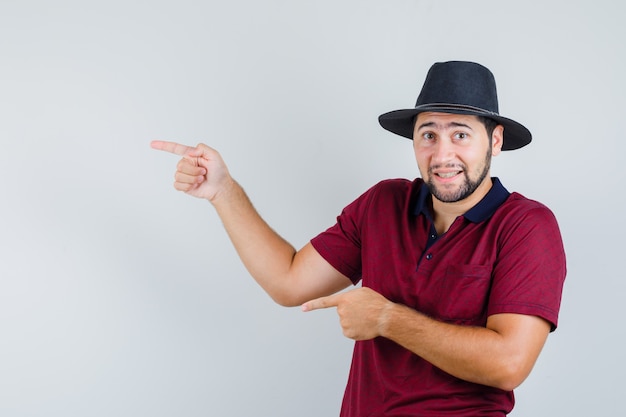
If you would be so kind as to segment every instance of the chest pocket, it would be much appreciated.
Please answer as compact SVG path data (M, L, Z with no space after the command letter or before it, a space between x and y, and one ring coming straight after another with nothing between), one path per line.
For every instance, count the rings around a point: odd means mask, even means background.
M443 320L471 324L478 324L486 319L486 314L491 282L491 267L480 265L449 265L443 277L439 279L436 285L436 299L432 307L438 317Z

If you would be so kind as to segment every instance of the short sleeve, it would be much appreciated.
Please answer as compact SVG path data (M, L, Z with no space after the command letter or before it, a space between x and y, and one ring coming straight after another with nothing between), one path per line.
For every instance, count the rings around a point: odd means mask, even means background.
M343 209L335 224L311 240L312 245L325 260L331 264L334 268L347 277L356 285L361 278L362 273L361 252L361 230L363 219L372 196L375 192L376 185L367 191L354 201Z
M529 209L523 209L507 218L501 226L498 245L499 251L493 273L493 280L487 315L502 313L516 313L538 316L550 322L553 330L557 328L562 291L566 273L566 264L565 253L559 228L553 213L545 206L532 202L536 205Z

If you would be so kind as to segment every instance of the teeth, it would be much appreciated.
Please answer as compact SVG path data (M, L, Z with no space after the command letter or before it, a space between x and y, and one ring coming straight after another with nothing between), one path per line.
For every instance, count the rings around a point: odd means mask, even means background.
M458 174L458 172L449 172L447 173L438 173L437 175L443 178L450 178Z

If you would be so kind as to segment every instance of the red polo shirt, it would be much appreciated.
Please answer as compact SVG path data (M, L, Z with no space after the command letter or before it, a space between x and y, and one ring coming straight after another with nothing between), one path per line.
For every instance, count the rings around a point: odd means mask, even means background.
M313 246L331 265L354 282L373 289L392 301L406 305L441 321L471 326L485 326L489 315L500 313L518 313L542 317L556 327L566 269L564 249L556 219L548 208L517 193L510 194L495 177L492 189L483 199L463 216L458 217L444 235L437 236L429 210L430 194L422 180L388 180L377 184L344 209L334 226L312 239ZM461 380L448 374L388 339L380 338L355 342L352 364L341 412L341 417L386 416L505 416L514 406L514 393Z

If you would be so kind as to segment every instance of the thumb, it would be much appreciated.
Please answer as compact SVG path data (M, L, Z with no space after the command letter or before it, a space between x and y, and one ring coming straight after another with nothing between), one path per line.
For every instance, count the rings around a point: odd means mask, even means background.
M216 150L203 143L199 143L194 147L189 147L187 151L186 155L194 157L203 157L207 159L211 158L218 154Z
M189 147L183 157L191 160L195 160L196 163L200 165L204 165L208 163L216 163L219 165L225 165L218 151L204 144L200 143L195 147ZM202 163L200 162L205 161Z

